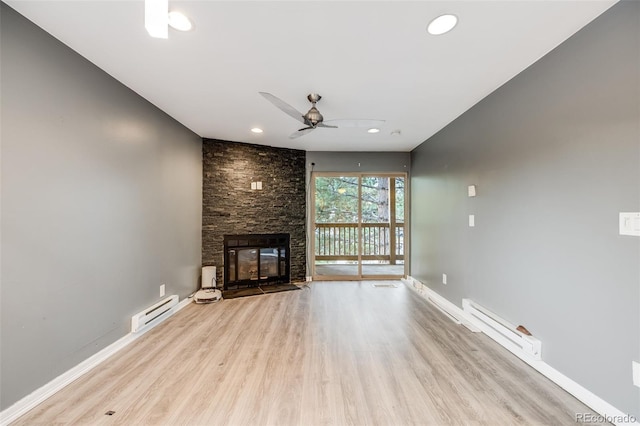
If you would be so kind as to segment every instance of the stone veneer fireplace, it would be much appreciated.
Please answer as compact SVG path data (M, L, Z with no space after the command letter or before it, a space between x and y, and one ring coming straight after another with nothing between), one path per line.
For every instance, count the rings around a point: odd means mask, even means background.
M265 284L290 283L290 234L250 234L248 235L224 235L224 290L235 289L243 287L255 287Z
M202 266L217 266L217 282L222 285L224 279L224 267L227 263L224 252L224 236L230 235L267 234L289 234L289 258L290 282L304 282L306 274L306 222L305 151L209 139L203 139L203 151ZM262 189L254 189L254 182L262 182Z

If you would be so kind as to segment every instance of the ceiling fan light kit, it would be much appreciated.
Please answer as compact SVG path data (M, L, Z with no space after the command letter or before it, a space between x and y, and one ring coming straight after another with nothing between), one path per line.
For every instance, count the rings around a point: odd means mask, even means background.
M312 93L307 96L308 101L312 103L312 107L310 109L303 117L306 124L311 127L315 128L318 124L322 123L324 119L316 107L316 103L322 98L319 94Z
M307 127L302 128L290 135L290 140L307 134L319 127L324 128L338 128L338 125L325 124L323 116L316 107L316 103L323 97L316 93L311 93L307 95L307 99L312 105L307 113L303 114L290 105L270 93L264 92L259 92L263 97L279 109L298 121L306 125ZM385 120L374 120L368 119L358 120L351 119L349 120L333 120L327 121L336 124L341 123L341 127L358 127L369 128L373 125L380 125L384 124Z

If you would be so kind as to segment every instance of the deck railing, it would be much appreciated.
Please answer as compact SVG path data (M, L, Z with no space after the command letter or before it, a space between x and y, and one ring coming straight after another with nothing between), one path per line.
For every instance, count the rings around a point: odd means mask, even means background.
M395 264L399 260L404 260L404 223L396 223L392 226L388 223L315 223L315 260L358 260L359 228L362 233L362 260L376 260L387 261L391 264Z

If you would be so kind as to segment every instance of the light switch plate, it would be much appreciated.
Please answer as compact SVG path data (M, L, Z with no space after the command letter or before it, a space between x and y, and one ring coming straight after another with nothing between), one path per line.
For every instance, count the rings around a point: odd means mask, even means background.
M262 190L262 181L258 181L257 184L257 190Z
M621 235L640 236L640 212L619 212L619 234Z
M252 190L256 190L257 188L257 182L251 182L251 188Z
M442 283L446 285L447 283L447 274L443 273L442 276Z
M640 363L635 361L632 361L633 382L634 385L640 387Z
M163 285L160 285L160 297L164 296L165 294L165 284L161 284Z
M468 188L468 196L471 197L475 197L476 195L476 186L474 185L469 185Z
M469 227L475 227L475 215L469 215Z

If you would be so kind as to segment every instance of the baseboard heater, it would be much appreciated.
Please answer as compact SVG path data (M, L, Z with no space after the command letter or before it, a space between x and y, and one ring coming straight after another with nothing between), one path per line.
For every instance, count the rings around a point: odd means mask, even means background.
M164 299L150 307L131 317L131 332L135 333L155 324L161 321L172 313L174 308L178 303L178 295L173 295Z
M517 330L516 327L488 310L469 299L462 299L463 311L474 321L475 325L479 328L486 334L504 346L515 346L521 350L526 354L531 356L536 359L541 360L541 341L534 337L523 333Z

